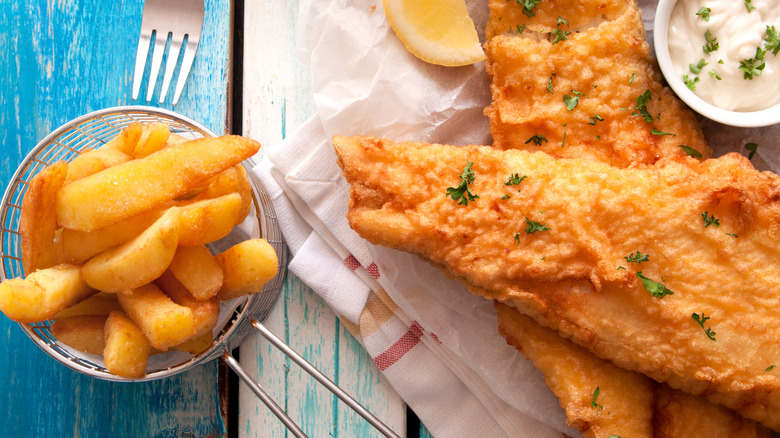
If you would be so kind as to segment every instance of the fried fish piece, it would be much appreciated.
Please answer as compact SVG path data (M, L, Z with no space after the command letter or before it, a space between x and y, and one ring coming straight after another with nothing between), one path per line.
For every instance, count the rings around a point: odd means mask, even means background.
M396 143L380 138L335 136L333 142L346 179L351 184L348 219L353 229L370 242L414 253L464 282L473 294L505 302L603 358L695 395L701 394L771 428L780 430L780 378L764 369L780 360L780 344L774 338L772 328L780 322L780 269L775 261L780 253L780 176L756 171L745 158L735 153L702 162L686 157L668 157L649 167L622 169L591 160L553 158L549 154L475 146L459 147L408 142Z
M568 424L578 429L585 438L593 438L613 436L641 438L653 438L653 382L643 375L617 367L610 362L596 357L587 350L562 338L554 331L539 325L531 318L521 314L511 307L495 301L498 318L499 333L544 373L546 383L559 400L566 413Z
M654 395L655 399L653 421L655 438L674 438L699 436L711 438L769 438L773 435L771 431L755 423L722 406L714 405L703 398L672 389L666 385L656 384Z
M516 35L526 29L548 32L560 26L559 18L566 20L566 27L575 30L583 30L594 26L605 20L613 20L620 16L631 3L624 0L545 0L529 8L516 1L496 0L489 0L489 17L485 33L487 41L500 34Z
M486 68L491 77L492 104L484 111L489 118L494 148L540 150L562 157L592 158L621 167L627 167L638 163L651 164L662 157L689 154L681 145L689 147L706 159L711 153L693 113L679 101L670 89L662 85L662 76L652 59L639 9L634 2L630 2L621 16L578 33L572 33L565 39L554 44L548 41L515 36L499 35L485 43Z

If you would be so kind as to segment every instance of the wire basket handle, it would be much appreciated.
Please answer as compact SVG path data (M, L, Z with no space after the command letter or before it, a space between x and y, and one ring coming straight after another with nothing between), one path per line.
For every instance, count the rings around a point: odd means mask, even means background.
M393 431L347 393L290 347L266 328L262 323L253 319L250 323L260 334L329 390L365 419L386 437L399 438ZM225 351L222 357L231 368L284 424L297 438L306 438L307 436L297 425L255 380L250 377L230 353Z

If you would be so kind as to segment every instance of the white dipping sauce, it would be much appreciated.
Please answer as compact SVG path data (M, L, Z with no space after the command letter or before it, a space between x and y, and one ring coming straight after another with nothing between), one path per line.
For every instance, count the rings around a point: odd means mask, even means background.
M780 102L780 53L773 55L772 51L766 49L764 40L767 33L767 26L774 26L780 33L780 0L751 0L752 11L748 12L744 0L678 0L672 12L668 32L668 42L671 59L680 78L686 75L690 81L698 78L693 92L704 100L722 109L737 111L755 111L765 109ZM756 49L768 50L764 57L765 66L758 77L754 75L752 80L744 78L745 72L740 69L740 61L756 57ZM708 30L718 43L718 49L707 54L702 48L707 44L705 35ZM707 63L698 74L691 72L689 64L697 65L702 59ZM708 22L696 14L702 7L711 9Z

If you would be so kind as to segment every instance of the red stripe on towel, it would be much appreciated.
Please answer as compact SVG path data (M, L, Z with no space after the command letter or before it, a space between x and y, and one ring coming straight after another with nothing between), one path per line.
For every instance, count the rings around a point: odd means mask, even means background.
M383 371L390 367L404 356L408 352L418 344L423 334L423 328L416 322L414 322L407 332L388 349L374 359L375 362L380 370Z

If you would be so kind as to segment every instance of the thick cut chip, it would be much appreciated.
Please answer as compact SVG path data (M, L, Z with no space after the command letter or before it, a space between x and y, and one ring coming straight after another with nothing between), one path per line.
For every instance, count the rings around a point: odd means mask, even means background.
M491 77L492 103L485 112L490 118L490 127L494 147L501 149L541 150L559 157L591 158L621 167L639 164L652 164L660 158L689 153L679 145L690 147L706 158L712 155L693 113L680 102L669 88L663 86L662 77L652 58L638 7L634 4L615 20L607 21L555 43L517 36L500 35L491 39L485 46L487 57L486 68Z
M205 334L211 334L219 319L220 301L216 295L204 300L200 300L193 296L182 283L178 281L171 271L166 271L161 277L155 280L155 284L169 297L177 304L190 308L193 314L194 320L194 332L193 337L199 337Z
M198 183L235 165L256 153L260 146L256 141L237 136L224 136L216 138L206 138L174 144L146 157L121 164L73 182L61 188L56 199L56 208L58 223L65 228L88 231L102 228L163 204L186 192Z
M83 152L68 163L68 169L65 184L99 172L107 168L129 161L131 157L118 149L108 148L99 148Z
M237 192L216 198L193 201L184 201L177 203L181 210L179 240L179 244L184 246L203 245L220 239L228 235L235 225L240 222L243 206L241 197Z
M223 300L227 300L251 293L261 292L263 285L274 277L278 271L278 259L275 250L265 239L250 239L237 244L216 256L216 260L222 268L224 275L224 282L218 296Z
M700 162L690 157L666 157L653 166L623 169L586 159L556 159L547 154L473 146L460 147L391 141L368 137L333 138L346 179L351 184L348 219L353 229L371 242L417 254L466 284L473 294L510 303L539 322L623 368L630 369L732 409L771 428L780 429L780 375L764 372L768 365L780 362L780 345L773 336L773 328L780 323L780 268L775 261L780 255L780 176L756 171L747 159L735 153ZM464 205L450 196L461 193L480 196ZM514 175L526 176L516 185L505 184ZM637 251L649 258L640 263ZM466 167L467 187L461 187Z
M100 292L82 301L59 312L52 319L58 320L74 316L87 315L107 315L114 310L121 310L116 295L117 294Z
M223 274L221 268L207 247L200 245L195 246L181 246L177 249L168 269L173 275L192 295L196 300L205 300L216 295L223 283Z
M653 382L643 375L617 367L612 363L596 357L587 350L560 337L557 332L540 326L532 319L503 304L495 302L498 315L499 332L543 373L547 384L559 400L566 413L569 425L576 428L587 438L606 437L610 435L653 438Z
M173 258L178 244L179 222L179 208L171 208L150 227L131 241L97 255L85 263L82 268L82 274L85 280L90 286L105 292L120 292L139 287L150 282L161 275L167 268Z
M51 326L51 332L58 341L77 350L91 354L102 355L105 347L104 329L108 313L107 315L78 315L57 319Z
M92 257L102 252L131 240L139 235L161 217L167 209L163 207L158 207L100 229L87 232L68 229L63 229L61 238L64 258L66 262L74 264L82 264Z
M149 284L127 292L118 294L119 303L130 318L135 322L152 345L161 351L165 351L169 348L189 340L193 335L195 330L193 313L191 309L177 304L157 287L153 284Z
M173 347L176 350L187 352L191 354L196 355L202 353L207 350L213 345L213 334L209 332L210 333L204 333L203 335L195 337L183 343Z
M143 131L143 124L139 122L135 122L128 125L121 130L119 134L100 147L103 149L115 149L124 153L124 154L131 155Z
M166 146L169 138L170 132L168 124L162 123L152 123L144 125L142 133L132 153L132 158L143 158L161 149Z
M23 198L19 225L23 265L26 273L32 273L36 270L50 267L55 264L56 254L54 242L57 228L57 220L54 210L56 195L66 177L68 166L66 162L57 162L47 167L33 177Z
M0 310L9 318L17 322L33 323L50 319L60 311L95 294L96 290L87 285L83 279L77 266L62 264L49 268L41 269L23 278L8 279L0 283Z
M104 362L108 371L119 376L131 378L139 378L144 376L151 348L150 343L136 324L121 311L114 311L109 314L104 328L105 336Z
M201 200L221 197L233 193L237 193L241 196L242 204L242 209L239 218L239 222L244 220L250 211L252 202L252 190L248 175L243 166L239 164L223 172L210 180L206 188L194 197L195 200Z

